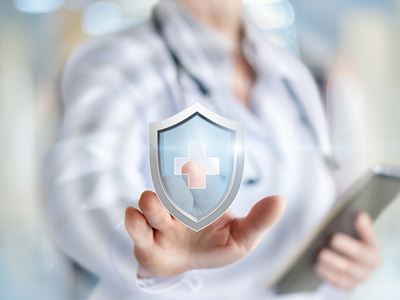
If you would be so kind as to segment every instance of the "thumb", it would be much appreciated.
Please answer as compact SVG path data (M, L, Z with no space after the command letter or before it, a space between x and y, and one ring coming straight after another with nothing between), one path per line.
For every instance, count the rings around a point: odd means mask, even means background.
M237 242L247 247L251 247L254 246L254 242L261 238L262 234L269 228L276 224L282 216L286 207L286 198L283 196L270 196L261 200L254 205L248 215L244 218L238 219L236 226L238 228L234 228L235 238Z

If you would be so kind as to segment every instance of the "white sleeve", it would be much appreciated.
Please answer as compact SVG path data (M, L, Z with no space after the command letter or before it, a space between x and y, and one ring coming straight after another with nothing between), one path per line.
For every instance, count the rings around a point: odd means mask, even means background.
M56 141L45 160L43 172L46 200L46 213L55 241L61 249L78 263L100 277L102 281L110 282L137 290L152 292L162 292L178 285L192 275L187 274L168 279L138 280L137 275L138 264L133 251L134 245L123 224L125 208L130 205L138 208L138 199L143 191L152 188L143 175L148 163L147 126L137 105L135 107L135 96L132 92L132 83L126 78L118 65L108 61L111 57L118 57L118 53L107 53L108 43L99 48L79 50L66 70L63 95L64 110L61 127ZM112 49L119 48L113 44Z
M321 299L326 300L345 300L350 298L352 294L352 291L343 289L336 287L331 284L327 282L322 282L318 288L317 292L321 295Z

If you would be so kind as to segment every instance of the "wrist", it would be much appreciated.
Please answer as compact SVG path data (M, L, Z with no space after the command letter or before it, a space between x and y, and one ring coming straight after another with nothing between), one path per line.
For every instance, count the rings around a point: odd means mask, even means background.
M139 264L138 268L137 273L138 278L144 279L148 278L152 278L154 276L151 274L146 270Z

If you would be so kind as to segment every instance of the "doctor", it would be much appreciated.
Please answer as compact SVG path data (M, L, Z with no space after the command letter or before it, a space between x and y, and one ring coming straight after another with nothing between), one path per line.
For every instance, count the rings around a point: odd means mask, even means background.
M267 43L261 34L242 12L241 0L160 0L149 22L119 34L91 40L76 51L67 65L63 81L64 116L57 140L46 160L44 172L47 216L56 242L72 259L100 277L100 282L89 299L273 299L277 296L265 288L265 284L284 264L302 240L331 208L336 194L333 180L326 160L331 154L324 114L314 82L306 68L288 53ZM241 189L230 210L209 227L197 233L185 227L169 215L153 193L148 160L148 124L174 115L196 101L223 116L246 124L246 161ZM324 281L316 292L287 295L281 299L338 299L365 280L379 264L380 251L370 217L361 213L354 222L361 240L337 233L331 241L331 248L322 249L314 269Z

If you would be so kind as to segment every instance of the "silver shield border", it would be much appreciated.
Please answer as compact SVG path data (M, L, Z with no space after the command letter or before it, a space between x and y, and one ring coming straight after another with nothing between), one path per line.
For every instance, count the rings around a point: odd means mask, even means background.
M170 214L186 226L197 232L214 222L229 208L236 196L240 187L243 174L244 162L245 125L241 123L224 118L213 112L198 102L196 102L177 114L167 119L157 122L149 124L150 167L153 184L156 192L161 202ZM218 206L199 220L189 216L181 208L174 204L174 201L168 196L161 179L158 155L158 132L181 122L196 113L199 113L208 119L224 127L231 129L235 131L235 136L234 163L231 181L227 191L220 201Z

